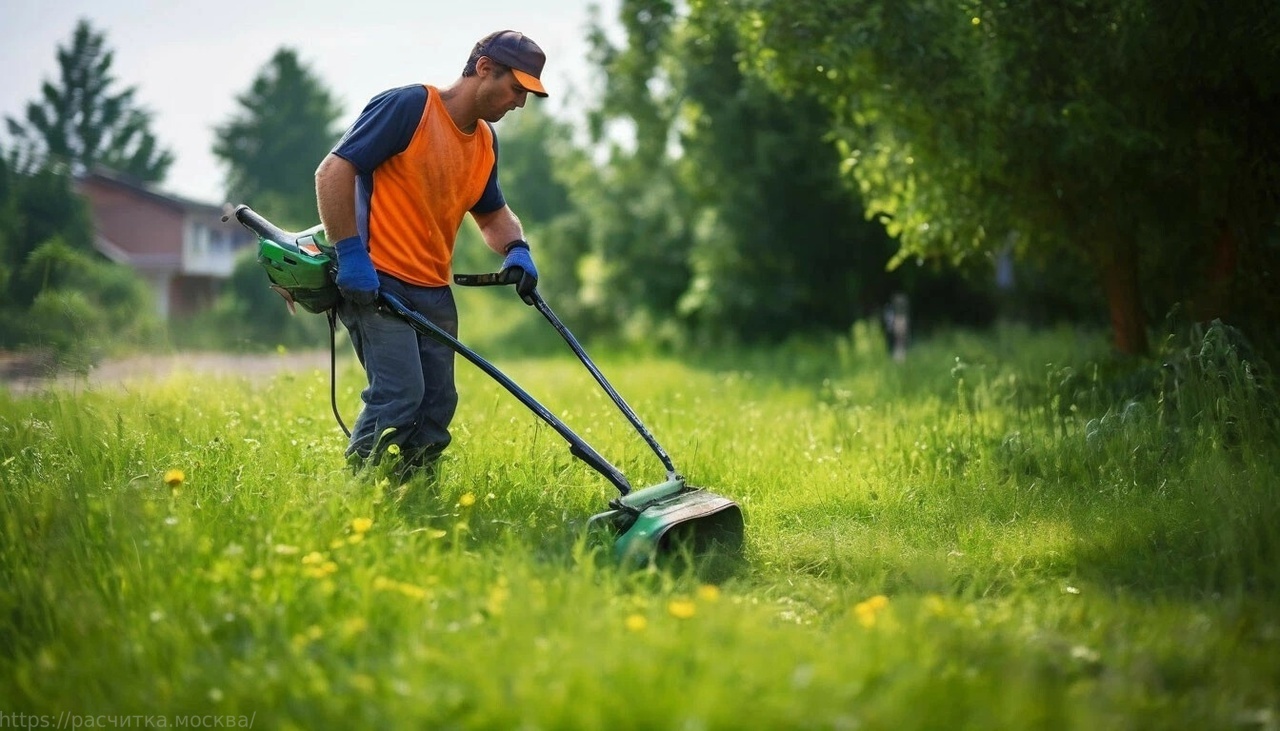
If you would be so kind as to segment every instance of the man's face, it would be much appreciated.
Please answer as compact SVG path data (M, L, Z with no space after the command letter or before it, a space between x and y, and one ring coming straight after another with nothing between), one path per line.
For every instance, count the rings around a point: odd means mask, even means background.
M481 118L491 123L499 121L510 111L525 105L529 92L518 83L514 75L509 70L483 56L477 63L477 71L482 80L477 96Z

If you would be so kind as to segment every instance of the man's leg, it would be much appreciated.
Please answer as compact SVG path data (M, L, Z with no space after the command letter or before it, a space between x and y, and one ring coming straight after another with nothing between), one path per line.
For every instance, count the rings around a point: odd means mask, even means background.
M450 425L455 415L458 402L454 371L455 353L451 348L426 336L419 336L417 355L423 377L423 394L414 418L414 427L402 443L406 468L413 469L430 465L451 443ZM426 288L405 286L398 290L413 308L442 330L456 338L458 331L458 314L452 291L449 287Z
M339 314L350 335L354 349L366 373L368 385L361 393L363 407L353 427L347 454L349 459L377 458L390 443L402 444L412 434L424 391L424 385L417 334L410 326L394 314L379 310L375 305L359 306L344 302L339 309ZM388 428L395 431L383 438Z

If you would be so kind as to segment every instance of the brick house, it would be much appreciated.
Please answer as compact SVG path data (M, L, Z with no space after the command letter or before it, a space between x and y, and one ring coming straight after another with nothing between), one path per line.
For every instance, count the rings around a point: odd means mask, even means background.
M210 307L224 281L231 276L238 252L256 242L251 234L234 220L222 222L222 207L175 196L111 171L99 168L77 178L77 190L89 203L95 248L113 261L132 267L150 284L161 318L169 319L193 314Z

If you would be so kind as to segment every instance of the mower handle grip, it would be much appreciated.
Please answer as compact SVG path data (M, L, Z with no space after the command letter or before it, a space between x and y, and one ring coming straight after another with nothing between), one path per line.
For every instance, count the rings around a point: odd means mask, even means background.
M224 214L222 220L227 221L232 214L245 227L261 238L272 241L295 253L301 253L297 243L300 233L286 231L272 223L245 204L240 204L234 208L230 214Z
M489 286L514 284L520 281L521 274L514 269L508 269L501 272L478 274L454 274L453 279L456 284L463 286Z

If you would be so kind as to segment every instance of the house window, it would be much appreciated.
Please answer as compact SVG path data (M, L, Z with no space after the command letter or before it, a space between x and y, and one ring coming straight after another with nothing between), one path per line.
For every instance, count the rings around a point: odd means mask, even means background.
M198 224L194 227L193 236L193 251L194 255L201 257L206 255L209 250L209 231L207 227Z

